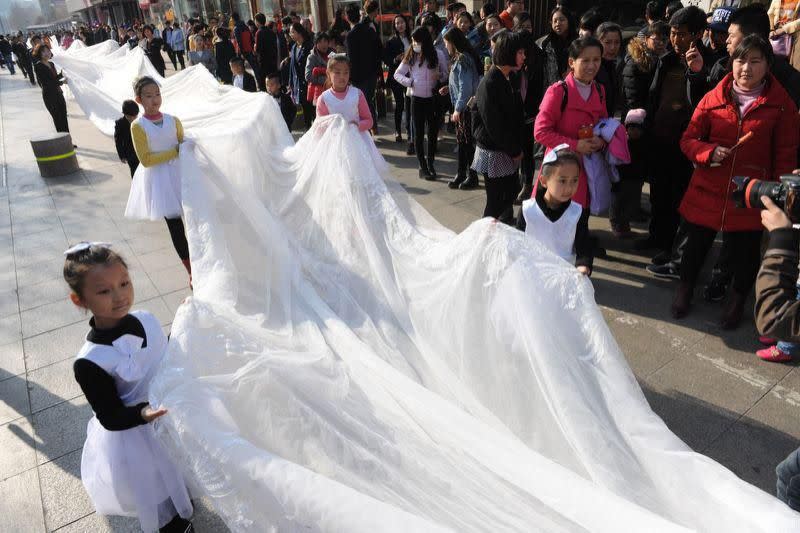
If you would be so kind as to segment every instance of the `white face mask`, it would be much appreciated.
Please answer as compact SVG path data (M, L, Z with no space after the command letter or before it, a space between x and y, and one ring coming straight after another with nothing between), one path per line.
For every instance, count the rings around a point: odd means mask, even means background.
M413 52L417 53L421 53L422 49L422 48L421 44L414 43L412 46Z

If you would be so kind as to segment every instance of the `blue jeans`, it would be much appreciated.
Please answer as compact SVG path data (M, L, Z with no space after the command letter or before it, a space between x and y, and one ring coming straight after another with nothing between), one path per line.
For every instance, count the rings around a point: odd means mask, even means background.
M784 502L791 508L800 512L800 448L798 448L776 467L777 483L777 498Z
M800 357L800 343L795 343L784 341L779 341L777 344L777 348L783 352L788 354L794 357ZM800 284L796 287L798 291L796 299L800 299Z
M9 55L3 55L3 58L5 63L9 70L10 74L15 74L15 66L11 54L7 54Z

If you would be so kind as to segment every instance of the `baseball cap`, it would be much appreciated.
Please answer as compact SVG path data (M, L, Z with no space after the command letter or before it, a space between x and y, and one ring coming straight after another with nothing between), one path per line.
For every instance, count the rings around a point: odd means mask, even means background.
M712 20L708 27L713 31L728 32L731 17L735 11L735 9L730 7L720 7L715 10L712 16Z

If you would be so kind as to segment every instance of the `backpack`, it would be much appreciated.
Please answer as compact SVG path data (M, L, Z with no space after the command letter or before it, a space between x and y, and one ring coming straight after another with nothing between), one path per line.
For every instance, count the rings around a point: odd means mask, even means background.
M563 94L560 109L561 113L565 112L568 102L568 88L565 80L560 80L559 84L563 90ZM596 87L597 87L601 102L605 105L605 88L602 84L595 82Z

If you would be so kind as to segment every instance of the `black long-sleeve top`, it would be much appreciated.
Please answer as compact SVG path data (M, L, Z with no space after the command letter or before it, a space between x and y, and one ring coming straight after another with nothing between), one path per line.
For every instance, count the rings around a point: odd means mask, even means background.
M593 247L590 237L588 223L590 214L589 209L584 208L578 221L575 236L574 248L576 256L575 267L582 266L588 267L591 271L593 264ZM548 206L544 198L546 188L540 184L536 192L535 200L544 215L552 222L559 220L569 207L571 205L571 201L561 204L556 208L552 208ZM524 232L526 228L526 222L521 210L517 220L517 228Z
M141 417L141 411L149 402L143 402L133 406L125 406L118 393L113 377L95 363L84 358L76 359L73 367L74 375L101 425L108 431L121 431L148 423ZM88 341L98 344L111 346L113 341L126 334L134 335L143 339L143 348L147 345L146 333L142 324L137 318L128 314L117 327L107 330L97 330L94 325L94 319L90 320L91 331L87 337Z
M497 67L492 67L479 83L476 94L476 112L472 114L472 123L473 135L478 146L484 149L504 152L513 158L519 155L522 151L522 144L524 121L523 105L519 92L515 90L512 84Z
M56 72L55 66L51 63L46 63L38 61L34 64L34 68L38 84L41 88L43 93L48 94L58 94L62 93L61 86L64 83L62 74Z
M131 124L126 117L123 116L115 122L114 140L117 152L121 160L125 160L131 163L140 164L133 145L131 134Z

